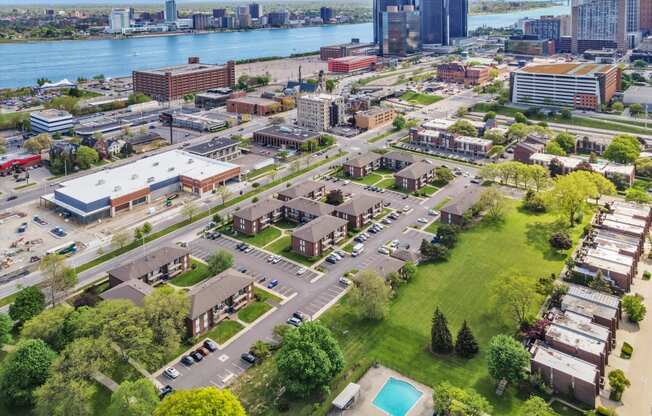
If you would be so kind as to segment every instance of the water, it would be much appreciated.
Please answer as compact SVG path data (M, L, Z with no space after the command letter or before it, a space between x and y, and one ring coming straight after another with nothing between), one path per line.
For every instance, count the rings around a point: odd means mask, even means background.
M199 56L204 63L221 63L226 61L267 56L280 56L318 50L320 46L346 42L358 37L364 43L372 40L372 23L324 26L294 29L267 29L244 32L216 33L197 35L146 37L117 40L91 40L0 44L0 88L34 85L37 78L44 77L56 82L64 78L75 80L78 76L91 77L100 73L110 77L129 75L132 70L153 68L184 63L188 56ZM521 17L537 17L543 15L569 13L569 6L554 6L546 8L506 14L469 16L469 28L473 29L483 25L501 27L512 25Z
M423 393L415 388L412 384L390 377L377 395L373 402L374 405L382 410L390 416L405 416L409 411L419 399Z

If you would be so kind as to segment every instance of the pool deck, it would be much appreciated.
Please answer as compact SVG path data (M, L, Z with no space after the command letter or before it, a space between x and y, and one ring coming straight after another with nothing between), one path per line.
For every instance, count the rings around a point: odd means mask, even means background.
M387 380L391 377L410 383L416 388L423 393L419 399L405 416L432 416L433 412L433 402L432 398L433 390L425 385L416 382L390 369L380 366L376 368L371 367L357 383L360 385L360 394L359 398L351 408L341 413L344 416L387 416L387 414L373 404L375 397L382 388Z

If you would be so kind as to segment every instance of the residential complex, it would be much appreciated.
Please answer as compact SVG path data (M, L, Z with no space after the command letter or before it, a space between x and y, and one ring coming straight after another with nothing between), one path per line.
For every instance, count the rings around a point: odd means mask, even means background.
M297 124L301 127L308 128L317 131L324 131L332 127L345 123L345 106L343 97L325 94L300 95L297 100Z
M234 230L247 235L254 235L283 218L284 202L276 199L266 199L250 205L241 209L233 214L233 228Z
M51 109L30 113L30 124L32 131L39 133L49 133L66 132L72 129L75 123L75 120L71 114L63 110Z
M347 235L347 221L343 219L334 217L329 215L324 215L314 219L300 227L295 229L292 233L292 240L291 245L293 251L303 256L310 257L320 256L333 247L345 239Z
M572 5L572 53L581 53L585 50L590 49L615 48L621 50L625 50L627 46L626 10L628 0L575 0Z
M511 101L516 104L567 107L581 109L597 110L604 104L608 104L620 86L621 71L617 66L613 65L582 63L566 63L562 64L530 65L510 73L510 89Z
M418 161L407 166L394 174L395 182L397 188L410 192L415 192L434 180L434 176L435 166L429 161Z
M60 207L70 212L77 221L84 223L89 223L105 217L112 217L121 212L130 210L138 205L145 205L168 194L183 190L200 196L230 181L237 181L240 177L240 166L229 163L198 156L179 150L172 150L145 158L111 169L99 171L64 182L53 193L42 195L41 202L48 206Z
M349 229L359 229L371 222L374 217L381 213L383 206L383 201L379 198L367 195L360 195L353 198L336 207L334 214L336 216L347 221Z
M188 59L188 64L151 70L133 71L133 91L142 93L160 101L168 101L182 98L186 95L210 90L216 88L232 87L236 84L235 75L235 62L230 61L223 65L201 64L198 58L192 57Z
M186 271L190 268L190 264L189 251L185 249L164 246L148 253L144 256L133 261L108 271L109 282L109 286L113 288L131 280L139 280L151 286L164 282Z
M319 200L325 196L325 184L311 180L307 180L286 189L279 191L276 197L282 201L288 201L299 197L315 200Z

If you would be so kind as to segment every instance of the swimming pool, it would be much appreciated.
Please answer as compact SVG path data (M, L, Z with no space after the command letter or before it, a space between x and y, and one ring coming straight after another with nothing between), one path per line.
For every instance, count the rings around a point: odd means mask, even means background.
M376 396L373 402L374 405L386 413L391 416L405 416L408 412L421 397L423 393L417 389L410 383L390 377Z

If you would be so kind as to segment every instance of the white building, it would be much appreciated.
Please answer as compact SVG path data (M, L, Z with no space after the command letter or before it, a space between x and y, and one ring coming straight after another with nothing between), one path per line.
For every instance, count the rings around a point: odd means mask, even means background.
M62 110L48 109L43 111L30 113L30 120L32 131L39 133L53 133L67 131L73 128L75 120L71 114Z
M299 126L319 131L327 130L331 127L339 125L345 122L345 105L343 97L334 95L324 94L301 95L297 100L297 123Z
M123 33L123 30L130 28L130 12L128 8L116 8L112 9L109 17L109 23L108 32L114 34Z

